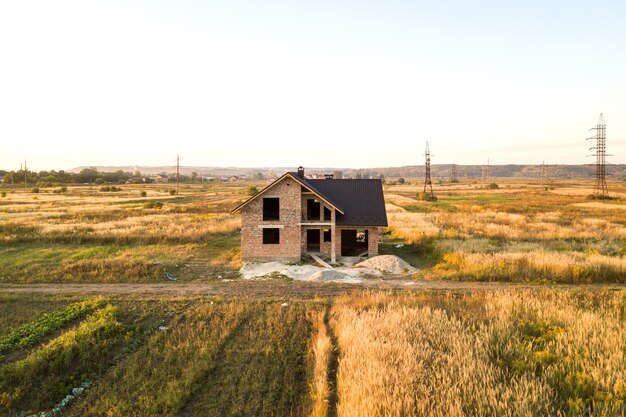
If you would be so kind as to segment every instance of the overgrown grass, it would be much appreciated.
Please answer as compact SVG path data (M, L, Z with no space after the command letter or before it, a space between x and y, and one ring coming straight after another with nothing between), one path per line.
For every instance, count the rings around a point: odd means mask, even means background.
M435 203L420 202L411 196L412 186L393 186L387 197L390 209L388 213L390 234L381 247L381 253L397 254L423 270L418 276L430 279L447 279L549 283L626 283L626 219L623 206L619 201L603 202L586 202L586 185L573 188L571 184L556 184L548 191L538 190L531 185L520 182L511 181L514 185L504 184L496 191L478 189L478 185L465 184L441 188L438 193L439 200Z
M234 233L213 235L203 243L183 244L122 245L94 245L48 244L37 243L0 247L0 282L158 282L165 281L165 271L169 272L184 280L200 279L196 275L197 271L184 268L186 260L198 257L206 261L206 270L219 271L220 275L231 277L240 266L239 245L239 235Z
M310 335L310 323L307 319L306 306L297 303L283 309L280 304L205 302L191 307L168 325L168 329L155 335L134 355L123 362L76 404L68 415L123 415L142 416L165 415L239 416L248 415L262 416L266 415L297 416L305 415L308 408L307 391L307 360Z
M517 290L455 293L426 291L369 291L349 293L334 299L294 300L258 299L231 299L196 297L119 296L74 327L66 325L57 336L0 367L0 415L48 410L84 381L100 377L62 413L68 416L179 416L332 416L337 409L339 416L523 416L546 415L580 417L619 416L625 413L626 365L623 360L626 331L626 291ZM29 306L30 294L1 299L10 304L20 299ZM51 295L50 302L68 302L67 298ZM332 366L334 354L339 354L338 370ZM325 320L325 310L330 304L329 321Z

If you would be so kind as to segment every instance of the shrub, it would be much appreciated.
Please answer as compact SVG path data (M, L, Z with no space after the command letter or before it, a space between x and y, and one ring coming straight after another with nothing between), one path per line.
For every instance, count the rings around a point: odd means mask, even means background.
M105 182L103 178L96 178L94 182L96 183L94 184L104 184L104 182Z
M163 203L160 201L151 201L144 203L144 208L151 209L160 209L163 207Z
M246 192L249 196L253 196L257 194L259 192L257 187L255 186L249 186L248 188L247 186Z
M492 183L490 184L489 184L487 188L490 189L499 189L499 185L496 183Z
M146 191L141 191L140 194L141 197L146 197L147 195Z
M104 186L100 188L101 193L102 192L117 192L123 190L119 187L111 186Z
M437 197L428 193L422 192L418 192L416 195L416 199L420 201L436 201L437 199Z
M169 189L169 194L172 195L178 194L176 193L178 192L174 189L170 190Z
M605 196L592 194L593 195L588 195L586 198L589 200L601 200L607 201L616 200L619 198L609 196Z
M39 188L34 188L30 191L33 193L39 193L40 189L39 191Z
M6 197L7 193L5 191L1 191L3 192L0 192L0 197L4 197L2 198Z

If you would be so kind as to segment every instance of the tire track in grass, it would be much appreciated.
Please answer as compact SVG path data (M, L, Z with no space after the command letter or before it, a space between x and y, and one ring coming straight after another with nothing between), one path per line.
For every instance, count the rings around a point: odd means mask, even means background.
M207 385L211 379L212 375L215 374L218 365L223 359L225 351L230 343L234 341L239 333L240 333L252 316L251 312L247 312L240 320L238 323L220 343L215 357L213 358L214 362L213 366L207 369L204 377L202 378L203 382L197 386L193 393L182 408L179 413L180 416L185 417L192 415L191 413Z
M194 393L193 397L178 414L185 417L214 416L257 416L303 416L306 412L306 401L308 397L307 374L307 356L311 327L306 317L306 306L295 304L283 308L275 303L259 303L252 306L247 320L239 325L223 345L215 359L214 365L208 373L202 386Z
M328 365L327 376L329 388L328 417L337 417L338 391L337 383L338 379L337 374L339 363L339 347L337 338L330 323L330 318L332 306L331 302L326 308L324 316L324 325L326 328L326 332L330 339L332 346L330 350Z

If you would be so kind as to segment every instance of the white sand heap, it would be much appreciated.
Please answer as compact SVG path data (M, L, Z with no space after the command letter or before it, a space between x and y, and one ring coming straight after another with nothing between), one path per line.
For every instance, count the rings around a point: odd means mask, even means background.
M362 283L362 279L356 277L344 272L334 269L326 269L315 272L305 279L309 281L332 282L355 283Z
M274 261L275 262L259 263L248 263L244 264L240 271L244 279L259 278L273 274L280 274L292 279L299 280L303 280L314 273L324 269L319 267L311 265L289 265Z
M413 267L405 261L394 255L380 255L368 259L355 265L355 267L373 269L386 273L395 274L408 274L417 272L419 270Z
M290 265L279 262L255 263L247 263L239 270L244 279L257 279L270 278L276 275L282 275L295 280L300 280L326 282L357 283L363 282L363 278L381 277L383 273L401 275L415 272L418 270L396 256L390 255L383 255L374 257L359 263L354 266L342 266L330 269L312 265Z

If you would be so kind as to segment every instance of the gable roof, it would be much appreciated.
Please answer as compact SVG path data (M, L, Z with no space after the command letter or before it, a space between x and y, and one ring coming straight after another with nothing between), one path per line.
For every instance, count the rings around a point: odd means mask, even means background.
M316 190L320 193L339 205L344 209L344 213L337 213L336 221L336 225L341 226L388 226L383 192L382 181L378 179L302 179L309 187Z
M238 211L251 202L257 198L265 193L285 178L289 177L315 194L326 203L330 206L337 210L339 213L343 214L344 210L331 200L313 187L305 182L306 179L298 176L297 173L287 172L266 187L261 190L261 191L231 210L231 213Z
M388 226L383 192L382 181L378 179L309 179L300 177L296 172L287 172L255 195L234 208L231 212L236 212L269 190L285 178L289 177L311 191L328 205L337 210L336 219L336 226Z

